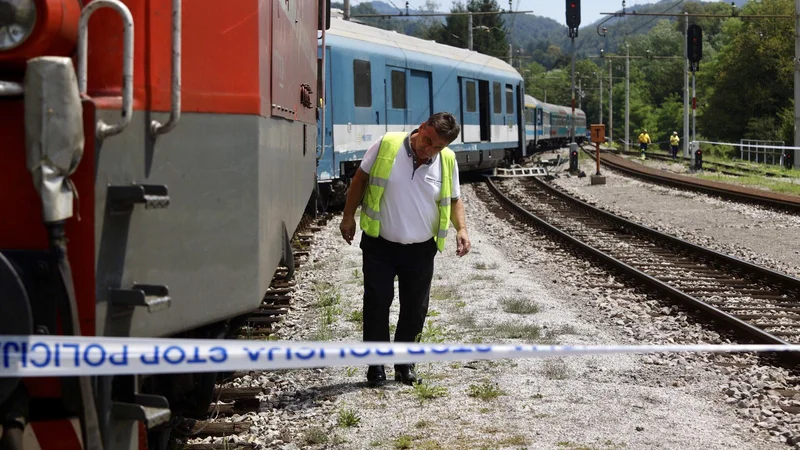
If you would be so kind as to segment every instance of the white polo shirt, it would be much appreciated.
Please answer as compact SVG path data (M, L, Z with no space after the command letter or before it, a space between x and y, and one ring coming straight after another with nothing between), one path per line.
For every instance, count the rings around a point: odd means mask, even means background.
M430 240L438 229L439 215L438 206L441 195L442 172L439 154L421 166L414 170L415 155L411 150L409 139L411 132L404 140L403 149L398 150L386 188L380 202L380 236L389 241L404 244L420 243ZM378 139L369 148L359 166L368 175L376 159L382 139ZM453 171L451 198L454 200L460 197L459 173L457 163Z

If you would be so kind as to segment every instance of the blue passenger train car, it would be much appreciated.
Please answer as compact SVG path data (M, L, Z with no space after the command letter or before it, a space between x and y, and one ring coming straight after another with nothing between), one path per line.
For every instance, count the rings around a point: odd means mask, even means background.
M564 147L571 141L571 129L572 111L571 107L545 103L529 95L524 95L526 153L531 154L537 151ZM580 109L575 108L575 126L576 142L581 143L586 139L587 126L586 113Z
M318 149L321 154L317 170L320 200L323 205L342 203L349 182L369 146L387 131L413 131L434 112L447 111L455 114L462 127L461 134L449 147L456 153L460 171L484 170L499 166L503 161L518 160L524 156L523 80L519 73L503 60L482 54L340 19L333 19L326 37L326 97L324 133L319 133Z

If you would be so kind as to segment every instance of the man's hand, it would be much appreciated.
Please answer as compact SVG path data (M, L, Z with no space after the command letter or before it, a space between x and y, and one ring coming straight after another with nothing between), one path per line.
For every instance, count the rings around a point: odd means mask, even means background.
M458 231L456 238L457 245L457 249L456 253L459 257L463 257L465 255L469 252L471 247L471 243L468 236L467 232L464 228L464 230Z
M342 220L340 226L340 230L345 241L350 245L352 240L353 240L356 229L356 223L354 217L345 215Z

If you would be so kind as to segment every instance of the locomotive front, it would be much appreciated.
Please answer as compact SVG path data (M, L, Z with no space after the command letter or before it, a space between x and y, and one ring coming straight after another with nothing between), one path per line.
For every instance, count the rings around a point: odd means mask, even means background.
M220 338L235 334L240 318L258 307L313 192L315 173L317 62L317 37L328 2L250 0L223 4L205 0L0 0L0 334ZM216 379L215 374L183 374L176 376L112 376L53 379L0 377L0 419L3 429L0 448L112 449L164 448L171 429L185 417L197 417L206 413Z

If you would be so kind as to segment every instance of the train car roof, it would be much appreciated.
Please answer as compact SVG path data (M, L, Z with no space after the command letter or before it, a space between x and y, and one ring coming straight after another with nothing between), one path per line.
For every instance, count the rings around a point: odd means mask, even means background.
M552 112L556 112L568 115L571 115L572 112L571 107L561 105L546 103L541 101L530 95L525 94L525 107L536 107L540 108L545 111ZM583 116L585 117L585 112L577 107L576 110L576 116L580 117Z
M426 54L436 58L446 58L467 65L475 65L504 72L510 76L522 80L521 75L510 65L501 59L473 51L418 38L395 32L339 19L332 19L330 29L326 32L328 36L338 36L385 46L403 51L411 51Z

